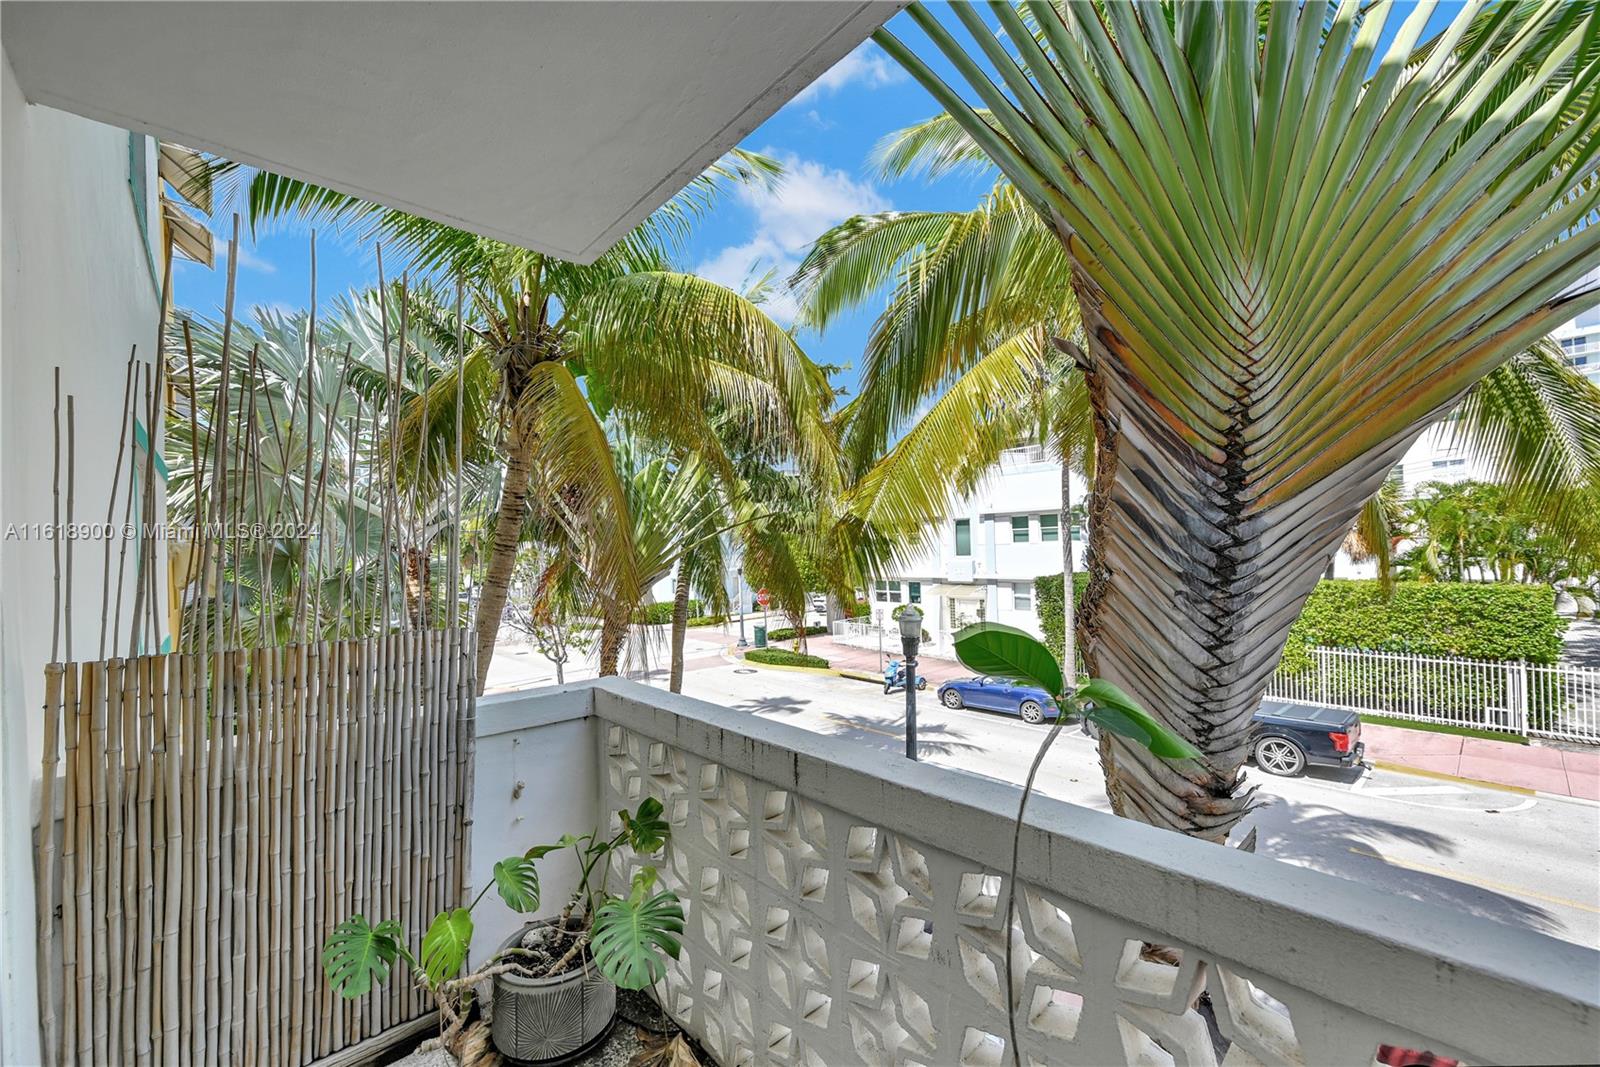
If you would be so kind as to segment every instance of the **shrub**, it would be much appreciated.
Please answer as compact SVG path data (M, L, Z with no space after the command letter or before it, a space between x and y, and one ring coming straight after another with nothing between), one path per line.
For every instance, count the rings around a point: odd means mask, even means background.
M841 609L845 618L852 619L870 616L871 612L871 604L865 601L857 600L849 603L841 604Z
M1525 584L1398 582L1391 600L1385 601L1375 580L1321 580L1289 632L1284 668L1294 670L1306 647L1321 646L1499 660L1523 660L1547 664L1556 662L1562 650L1561 636L1567 622L1554 613L1554 593L1549 587Z
M674 604L669 602L658 602L645 605L635 613L635 622L654 625L671 624ZM702 602L697 599L692 599L687 602L688 615L692 617L699 616L702 610Z
M821 657L798 653L780 649L768 648L766 649L753 649L746 652L744 658L749 661L773 665L819 668L828 668L829 662Z
M1054 653L1059 661L1063 653L1064 645L1064 627L1062 593L1063 575L1058 572L1037 577L1034 583L1036 611L1046 644ZM1074 605L1080 605L1089 579L1087 572L1076 572L1074 576L1075 596Z
M769 630L768 639L772 641L783 641L796 639L800 631L791 627ZM823 625L806 626L804 631L807 636L820 636L828 633L828 627Z
M686 625L692 627L701 627L718 626L728 621L728 617L724 615L708 615L704 616L695 616L688 619Z

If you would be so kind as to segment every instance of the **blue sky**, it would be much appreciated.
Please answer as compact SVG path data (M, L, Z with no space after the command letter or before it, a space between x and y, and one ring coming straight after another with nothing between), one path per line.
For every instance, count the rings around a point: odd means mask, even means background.
M752 133L743 146L781 159L789 174L778 191L738 190L704 220L680 256L681 266L739 290L772 269L782 279L797 265L812 240L833 225L857 213L891 210L960 210L972 207L992 182L980 176L955 176L931 183L919 178L889 183L878 178L870 161L873 148L884 135L938 112L932 98L880 49L868 42L852 53ZM237 277L239 307L266 304L286 309L308 305L308 230L299 224L283 224L243 240ZM372 253L350 234L318 234L319 302L324 306L348 288L371 286L377 277ZM835 380L854 393L861 353L873 316L870 308L838 321L824 336L804 335L801 343L817 362L851 365ZM175 266L177 304L200 314L220 314L226 273L222 260L214 272L186 262ZM951 73L904 13L889 22L892 29L952 82ZM1426 35L1441 29L1460 7L1446 2L1431 16ZM1382 44L1396 31L1413 4L1402 1L1389 19ZM767 309L785 323L793 309L781 295ZM221 217L212 222L219 234L226 234L230 221ZM218 237L218 250L226 250L226 237Z

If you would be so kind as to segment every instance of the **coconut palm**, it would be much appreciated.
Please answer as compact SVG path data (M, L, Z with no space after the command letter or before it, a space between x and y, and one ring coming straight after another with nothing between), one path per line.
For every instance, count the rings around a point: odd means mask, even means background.
M1204 753L1191 768L1170 767L1109 736L1100 743L1112 804L1121 814L1220 841L1250 807L1240 772L1251 742L1251 718L1298 610L1359 510L1416 437L1495 367L1600 300L1600 287L1578 285L1600 249L1597 209L1595 56L1600 47L1592 4L1467 5L1436 40L1418 48L1432 5L1417 5L1378 54L1390 10L1343 0L1328 19L1320 5L1271 3L1260 26L1255 5L992 4L997 30L967 4L947 9L974 39L978 60L930 10L914 3L907 12L989 113L982 115L889 30L874 36L932 95L1054 232L1067 254L1085 342L1072 353L1086 375L1099 457L1090 512L1089 586L1079 631L1089 669L1130 692Z
M832 401L826 378L789 335L749 300L712 282L670 269L667 246L728 181L769 180L776 168L762 157L735 152L592 264L578 265L484 239L426 220L265 172L254 176L247 195L254 220L283 215L360 226L367 238L388 240L418 267L462 278L470 295L475 331L462 365L470 375L480 367L495 377L496 418L504 467L477 612L477 676L482 689L533 495L558 503L557 515L581 528L592 583L631 604L648 588L627 540L613 535L629 514L600 419L612 414L637 434L726 472L730 466L704 413L714 409L736 413L754 433L782 443L788 457L824 484L838 484L836 441L825 414ZM441 421L421 436L433 449L449 431ZM441 397L454 391L447 377L436 384ZM442 421L446 404L428 406Z

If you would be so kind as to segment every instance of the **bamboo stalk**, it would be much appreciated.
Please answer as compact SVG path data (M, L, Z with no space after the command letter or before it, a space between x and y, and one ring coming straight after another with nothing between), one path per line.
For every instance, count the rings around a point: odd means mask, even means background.
M270 1012L267 1046L269 1050L281 1048L280 1042L287 1034L287 1008L284 991L287 974L285 954L288 902L287 888L289 873L284 846L287 830L285 815L285 777L289 769L285 761L285 731L292 718L287 703L292 647L273 650L277 662L274 679L271 790L269 808L271 812L271 861L269 868L272 876L269 939L272 963L269 981Z
M121 418L118 429L118 446L117 455L113 468L113 480L108 500L106 523L108 531L114 519L122 462L128 436L127 427L132 399L137 344L131 349L125 372L125 384ZM98 658L104 659L106 654L107 625L110 617L109 598L111 583L110 559L111 539L108 534L103 541L103 577L101 621L98 654Z
M52 630L51 663L60 662L62 618L62 565L61 542L62 536L60 488L61 468L60 367L56 366L53 373L54 391L53 416L54 421L52 493L53 499L52 533L53 579Z
M159 453L160 396L165 380L164 362L158 357L151 374L147 374L146 409L146 424L147 442L143 499L140 518L142 527L153 527L156 497L156 458ZM156 576L156 541L154 537L141 535L141 562L139 573L145 588L143 593L148 615L140 619L137 626L147 626L148 639L143 652L156 652L160 648L159 629L161 624Z
M93 960L91 990L95 1000L93 1015L92 1050L106 1051L109 1032L109 976L107 882L108 877L107 844L110 838L107 798L107 715L108 683L105 662L89 663L91 724L89 779L92 798L91 816L94 836L87 844L92 851L92 876L87 913L93 916L91 943L85 957Z
M176 761L170 750L171 739L176 737L169 698L177 653L153 658L150 677L153 712L151 741L153 791L151 821L153 899L149 914L153 937L150 987L152 1004L150 1025L151 1061L165 1063L167 1055L165 1031L168 1002L168 969L174 957L169 954L169 917L176 920L171 901L178 887L169 880L173 867L173 829L177 823L174 793Z
M233 802L229 821L232 837L230 886L231 892L230 930L232 954L230 962L232 995L228 1005L228 1047L234 1060L242 1058L245 1045L245 1009L249 984L246 974L246 956L248 936L247 901L247 862L251 845L248 786L251 776L253 702L250 698L250 656L240 649L231 656L230 674L234 696L234 726L229 743Z
M371 915L371 890L373 875L372 805L370 801L373 783L373 737L372 726L374 715L370 684L372 638L365 634L352 646L356 659L355 696L357 707L357 776L363 787L356 791L356 856L352 908L357 913ZM349 1036L352 1044L367 1031L363 1018L370 1019L365 1005L356 1005Z
M382 534L381 541L383 590L379 616L379 634L387 631L391 596L391 518L390 509L391 497L386 480L382 487ZM392 424L395 399L392 389L393 371L390 360L388 311L388 290L385 284L381 242L375 245L377 261L380 321L387 398L384 404ZM374 410L374 450L370 462L376 468L383 458L377 440L379 418Z
M199 725L204 713L198 697L199 686L203 686L203 661L206 654L203 649L183 658L181 690L183 748L182 765L182 854L180 930L181 943L180 964L182 1002L179 1019L181 1057L189 1063L197 1046L196 1021L202 1017L204 1008L204 976L197 970L203 957L197 954L196 924L203 921L203 870L197 860L203 849L204 834L203 809L198 796L201 791L202 743Z
M306 934L305 902L305 776L304 727L306 713L307 687L306 646L296 643L287 650L292 661L294 690L290 708L289 726L291 741L289 756L292 768L289 777L290 811L290 924L287 941L285 1000L282 1016L287 1024L284 1049L295 1063L301 1062L303 1031L301 979L304 969L304 941Z
M68 662L73 659L72 649L73 641L72 613L73 595L72 591L73 543L72 529L74 525L75 503L75 398L70 393L67 398L67 510L66 515L67 535L65 539L65 577L63 622L65 655Z
M308 991L316 1002L316 1056L320 1058L328 1055L332 1032L333 1013L332 990L328 983L319 980L317 972L318 947L326 935L336 898L333 848L334 792L337 780L337 746L340 733L337 711L339 692L336 675L337 663L337 642L319 642L321 677L320 727L318 731L318 766L316 771L318 826L314 872L319 883L310 950Z
M75 883L73 908L75 935L73 939L76 983L76 995L73 1002L77 1021L77 1058L86 1064L94 1064L94 982L93 929L95 918L93 894L94 863L93 844L94 839L92 769L95 763L93 726L94 674L89 665L69 664L69 705L76 708L76 769L74 789L76 816L74 820Z
M137 1056L135 1044L139 938L139 856L143 850L143 839L138 836L138 793L144 761L140 736L141 658L124 663L122 680L120 777L118 803L123 831L121 856L112 856L113 863L120 864L120 916L121 938L126 950L117 957L123 1000L120 1036L123 1061L131 1061Z
M214 1011L217 1022L213 1030L208 1015L208 1032L213 1056L226 1063L231 1055L229 1017L235 997L233 963L234 866L232 862L235 847L234 800L236 705L235 669L238 654L228 649L217 653L217 686L221 695L220 709L214 713L210 734L214 788L213 810L219 818L218 830L213 830L211 858L213 897L211 918L214 934L208 939L215 949L214 964L218 987Z
M52 975L55 969L54 940L55 914L55 782L61 747L60 728L64 666L53 661L45 670L44 733L41 772L36 871L36 898L39 923L38 971L41 976ZM46 1064L60 1063L60 1035L50 983L46 980L40 983L42 1048ZM70 804L71 798L68 792L63 799Z
M306 446L305 466L302 481L302 521L308 524L312 522L312 513L310 508L311 474L316 403L314 377L316 358L317 267L316 246L316 233L313 229L310 234L310 301L305 382L307 403ZM301 554L295 622L297 640L305 641L305 617L307 597L307 578L311 571L309 556L310 546L309 537L304 537Z
M124 839L122 795L124 774L123 747L125 660L114 658L103 663L106 697L103 750L105 755L105 788L103 794L97 794L97 806L103 803L107 830L103 847L105 851L105 922L101 929L108 955L104 978L107 999L102 1001L107 1010L107 1039L115 1044L100 1043L99 1050L112 1063L120 1063L123 1052L120 1041L124 1013L123 1000L122 962L125 958L123 938L123 900L122 887Z
M154 680L159 670L160 656L140 657L138 666L139 716L137 758L132 762L138 773L137 813L135 823L137 840L136 869L138 881L135 975L135 1001L134 1048L135 1062L142 1066L150 1063L152 1051L151 1031L155 928L154 856L153 843L154 819L153 807L158 769L155 756L155 703Z
M389 426L389 491L393 498L393 518L397 539L402 538L405 525L401 512L401 502L398 478L399 423L401 419L404 390L406 339L408 327L409 297L409 272L403 272L401 282L401 302L399 332L396 345L395 375L391 395ZM402 609L400 616L402 630L410 630L410 613L406 603L405 588L407 564L402 548L400 563L400 602ZM70 549L69 545L69 590L70 594Z
M184 789L184 750L190 744L185 729L184 707L188 654L179 652L165 658L167 684L161 700L163 715L157 726L164 731L165 806L164 819L166 837L163 896L163 923L161 961L161 1062L168 1065L177 1064L180 1052L180 994L179 977L182 942L180 922L184 900L184 867L187 794Z
M311 513L316 519L315 525L320 531L325 513L327 481L332 449L332 430L340 401L347 383L353 345L347 344L337 385L325 408L324 417L324 429L315 498L315 506ZM318 536L314 576L314 583L317 593L312 602L311 631L314 640L321 640L321 613L322 605L321 584L325 543Z

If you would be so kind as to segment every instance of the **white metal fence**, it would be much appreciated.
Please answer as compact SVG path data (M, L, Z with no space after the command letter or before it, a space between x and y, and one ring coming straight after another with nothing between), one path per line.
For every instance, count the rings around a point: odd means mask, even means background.
M1296 668L1281 665L1270 684L1267 697L1343 706L1395 717L1532 736L1600 744L1600 669L1347 649L1316 647L1307 650L1311 661Z

